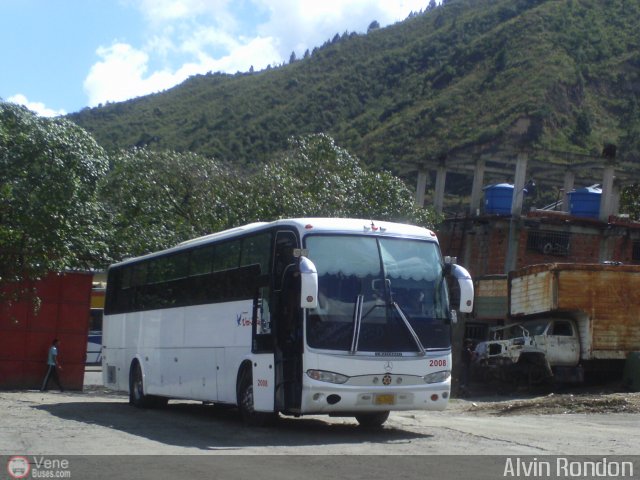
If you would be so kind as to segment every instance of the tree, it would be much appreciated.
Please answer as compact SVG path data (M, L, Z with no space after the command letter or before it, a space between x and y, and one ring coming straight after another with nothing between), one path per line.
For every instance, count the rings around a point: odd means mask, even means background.
M114 158L114 165L100 190L115 231L110 251L112 257L116 260L170 247L188 239L256 221L270 221L280 218L310 216L348 217L402 221L427 226L433 225L433 212L414 207L413 196L401 180L385 172L372 172L363 168L357 159L335 144L332 138L324 135L313 135L290 140L290 148L252 174L246 172L242 175L214 160L191 153L159 152L141 149L124 152Z
M237 176L216 161L193 153L157 152L145 149L135 149L124 151L114 157L114 165L99 190L115 232L110 247L111 257L116 260L170 247L188 239L238 225L240 220L235 217L237 208L232 200L241 202L243 192L237 190L239 181Z
M37 279L49 272L78 268L86 269L104 263L106 249L102 213L96 194L98 182L106 173L108 162L105 152L86 131L67 120L42 118L22 106L0 102L0 285L30 279Z
M581 110L578 114L576 120L576 125L574 130L573 137L574 142L578 144L582 144L586 138L590 135L592 131L591 120L589 113L585 110Z
M295 52L296 51L292 51L290 56L289 63L290 64L296 62L297 58Z
M322 134L299 137L291 140L289 150L280 157L263 167L262 171L250 180L251 186L248 190L252 196L250 221L303 216L352 217L357 218L407 222L425 226L432 226L435 218L432 211L416 207L412 193L401 180L387 172L375 172L364 169L358 159L336 145L332 138Z
M369 33L380 28L380 24L379 23L377 20L373 20L369 25L367 31L367 33Z
M636 221L640 221L640 185L637 183L624 187L621 192L620 209L621 213L629 214L631 220Z

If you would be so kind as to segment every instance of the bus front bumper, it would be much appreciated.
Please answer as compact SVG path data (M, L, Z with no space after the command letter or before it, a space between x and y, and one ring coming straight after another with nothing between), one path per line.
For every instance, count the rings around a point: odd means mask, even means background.
M393 410L444 410L447 406L450 394L450 378L446 382L430 384L405 386L357 386L339 385L316 381L310 381L303 386L302 399L302 414L308 414L323 413L327 414L345 412L371 412Z

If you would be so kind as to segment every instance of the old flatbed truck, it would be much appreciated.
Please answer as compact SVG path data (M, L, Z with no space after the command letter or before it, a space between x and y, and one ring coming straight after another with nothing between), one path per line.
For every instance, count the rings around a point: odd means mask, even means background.
M585 374L602 373L620 375L624 367L624 362L630 352L640 351L640 266L593 264L565 264L556 263L531 266L510 273L508 281L509 295L509 323L504 327L493 330L493 339L477 344L476 357L481 370L503 379L525 378L531 384L553 379L559 382L582 381Z

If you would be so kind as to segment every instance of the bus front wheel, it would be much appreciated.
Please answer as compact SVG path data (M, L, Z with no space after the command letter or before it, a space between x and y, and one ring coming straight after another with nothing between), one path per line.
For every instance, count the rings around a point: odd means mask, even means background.
M254 408L253 381L250 369L245 369L241 376L238 387L238 406L244 424L248 426L259 427L270 425L274 423L277 418L277 413L263 412L256 412Z
M367 413L363 413L355 416L360 426L367 428L379 428L385 423L389 416L390 412L388 410L383 412Z

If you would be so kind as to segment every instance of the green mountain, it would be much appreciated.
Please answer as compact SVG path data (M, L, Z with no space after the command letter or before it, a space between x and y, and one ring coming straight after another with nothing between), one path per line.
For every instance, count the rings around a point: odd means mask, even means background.
M154 148L198 152L241 165L263 161L284 146L291 135L322 132L332 135L339 143L371 166L383 166L397 172L410 172L420 160L439 157L457 149L510 142L535 148L599 156L607 142L618 146L618 156L631 161L640 156L640 36L637 24L640 14L640 1L630 0L445 0L442 5L383 29L375 29L366 34L341 34L303 58L284 66L253 73L230 75L216 73L196 76L165 92L81 111L69 117L92 133L106 149L144 145ZM514 126L521 126L516 141L513 136Z

